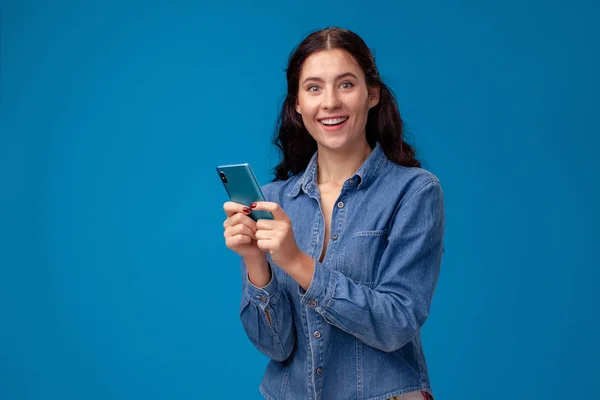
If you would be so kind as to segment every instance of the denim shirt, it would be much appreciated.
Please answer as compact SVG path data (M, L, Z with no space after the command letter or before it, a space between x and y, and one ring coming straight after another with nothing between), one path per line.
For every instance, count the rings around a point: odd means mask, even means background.
M428 315L441 264L443 248L444 212L442 189L437 178L425 169L403 167L391 162L378 143L358 171L344 183L333 210L329 242L323 262L318 261L322 252L325 228L317 181L317 152L304 172L286 180L269 183L263 187L266 200L278 203L290 217L296 241L300 249L316 261L311 283L306 291L268 257L273 278L264 288L258 288L250 282L242 259L242 294L240 317L247 336L257 349L270 359L259 389L266 399L328 400L345 399L384 399L412 391L432 392L419 332Z

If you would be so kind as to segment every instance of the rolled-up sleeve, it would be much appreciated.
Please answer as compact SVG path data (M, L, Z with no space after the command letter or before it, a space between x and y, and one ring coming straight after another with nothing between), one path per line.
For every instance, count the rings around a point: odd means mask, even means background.
M369 346L388 352L397 350L410 341L426 320L439 274L443 250L444 210L442 191L438 181L428 181L398 205L389 231L388 242L379 266L377 280L374 287L357 283L338 271L316 262L311 283L301 301L316 311L329 323L351 334ZM375 266L364 266L371 269Z
M289 357L293 349L295 341L295 334L290 301L287 295L279 286L275 272L271 266L271 280L265 287L259 288L252 284L248 278L248 273L242 260L242 297L240 311L240 318L244 329L249 339L260 352L273 360L282 361Z

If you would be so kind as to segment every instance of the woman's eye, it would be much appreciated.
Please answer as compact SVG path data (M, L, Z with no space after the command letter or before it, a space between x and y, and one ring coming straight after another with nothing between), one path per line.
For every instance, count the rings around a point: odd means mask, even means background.
M352 88L354 86L353 83L349 82L344 82L341 84L341 88L346 89Z
M318 90L318 86L312 85L307 88L307 90L310 92L316 92Z

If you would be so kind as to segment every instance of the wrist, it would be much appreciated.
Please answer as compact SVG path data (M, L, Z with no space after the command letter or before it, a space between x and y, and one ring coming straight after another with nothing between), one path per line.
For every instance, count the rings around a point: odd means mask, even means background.
M296 257L294 261L290 266L289 270L285 271L306 291L310 285L314 271L315 265L315 261L311 257L301 251L300 254Z
M263 288L267 286L271 282L272 278L271 271L269 270L265 274L262 270L261 272L255 271L248 271L248 280L251 284L257 288Z
M243 258L244 262L245 265L248 270L253 270L268 269L269 266L267 260L266 255L260 255L257 257L245 257Z
M287 269L291 275L292 274L297 273L301 271L306 270L308 265L314 262L311 257L302 251L298 251L298 253L291 261Z
M272 278L271 269L265 257L253 259L253 258L246 259L245 257L244 261L248 275L248 279L251 284L259 288L263 288L269 284Z

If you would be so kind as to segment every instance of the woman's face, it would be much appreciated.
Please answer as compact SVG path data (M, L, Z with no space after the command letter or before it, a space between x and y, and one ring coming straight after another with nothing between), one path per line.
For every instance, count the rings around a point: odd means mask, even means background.
M378 104L379 98L379 88L368 88L363 71L351 55L342 50L334 49L321 51L313 54L305 60L300 76L296 108L297 112L301 114L305 127L320 147L332 150L346 150L366 144L366 126L369 109Z

